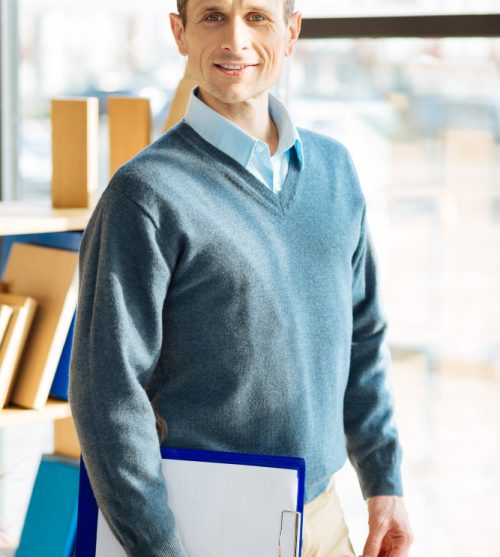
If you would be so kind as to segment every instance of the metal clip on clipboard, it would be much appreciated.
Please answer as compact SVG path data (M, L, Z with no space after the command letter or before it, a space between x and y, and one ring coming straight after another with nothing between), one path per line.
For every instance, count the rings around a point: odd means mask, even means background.
M299 557L299 540L301 520L301 513L296 511L286 510L282 510L281 523L279 542L279 557Z

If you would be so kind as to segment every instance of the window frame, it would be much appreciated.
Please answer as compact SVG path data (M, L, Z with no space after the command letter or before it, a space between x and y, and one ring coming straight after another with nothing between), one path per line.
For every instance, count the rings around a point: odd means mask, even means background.
M396 38L403 37L426 38L485 37L500 37L500 14L491 14L426 15L404 16L339 17L329 18L304 18L302 25L300 39L347 38Z
M0 5L0 201L10 201L20 198L20 186L18 165L19 155L19 92L18 65L19 55L18 32L18 11L17 0L1 0Z

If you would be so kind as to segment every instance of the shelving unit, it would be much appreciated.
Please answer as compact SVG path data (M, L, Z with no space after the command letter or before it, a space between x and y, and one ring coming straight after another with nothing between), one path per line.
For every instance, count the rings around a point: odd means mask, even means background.
M50 198L42 200L6 202L0 202L0 240L5 236L24 234L52 233L84 230L92 213L93 208L79 209L56 209L52 207ZM70 407L68 402L49 398L44 408L40 410L24 409L19 407L9 406L0 410L0 435L2 435L1 430L13 426L32 427L43 422L54 422L54 441L65 438L59 436L71 427L67 422L72 424ZM0 547L0 556L14 555L16 547Z
M51 205L51 200L25 202L21 201L13 202L0 202L0 236L6 236L20 234L75 231L85 229L93 209L54 209ZM0 410L0 428L22 424L28 424L41 421L63 419L72 416L68 402L49 399L44 409L40 410L29 410L11 406Z

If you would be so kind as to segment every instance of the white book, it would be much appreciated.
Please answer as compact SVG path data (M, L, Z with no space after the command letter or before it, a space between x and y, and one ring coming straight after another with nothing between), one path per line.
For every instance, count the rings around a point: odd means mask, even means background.
M38 305L35 299L29 296L19 295L0 292L0 304L4 304L10 307L12 312L0 346L0 410L6 405L11 397L11 393L16 380L18 367L24 351Z

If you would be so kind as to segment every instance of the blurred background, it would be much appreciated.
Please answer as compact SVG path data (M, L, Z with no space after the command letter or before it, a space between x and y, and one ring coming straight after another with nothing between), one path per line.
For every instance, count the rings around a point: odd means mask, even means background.
M478 37L403 38L338 37L302 39L274 92L286 102L297 124L342 140L352 154L369 206L369 222L377 248L383 297L390 324L389 341L394 359L391 372L398 423L404 452L403 468L406 500L416 538L411 557L500 555L500 409L500 38ZM66 0L19 0L19 185L17 195L20 199L49 198L51 173L49 99L64 96L97 96L100 101L100 187L105 188L108 178L106 96L117 93L150 97L156 138L160 135L176 87L184 71L184 59L178 55L169 30L168 13L175 10L174 0L88 0L79 3ZM11 455L0 477L0 496L15 501L0 515L3 546L13 545L19 534L32 483L34 454L50 447L50 431L18 427L2 431L4 453ZM500 0L366 0L349 1L297 0L297 8L308 18L500 13ZM366 507L350 463L341 470L338 485L356 551L361 554L367 533Z

